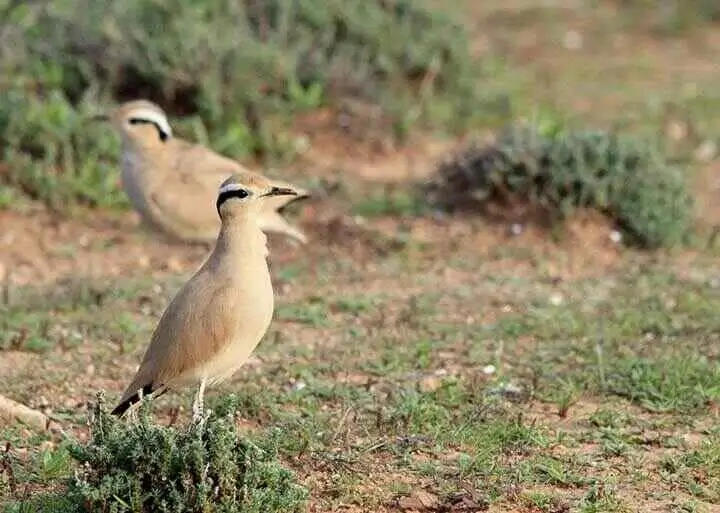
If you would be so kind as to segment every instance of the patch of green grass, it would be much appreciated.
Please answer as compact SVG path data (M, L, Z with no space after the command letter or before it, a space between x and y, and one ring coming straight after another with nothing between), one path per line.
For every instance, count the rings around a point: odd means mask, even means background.
M526 463L528 470L528 474L539 484L546 484L555 485L561 487L579 487L585 485L587 480L573 471L568 462L556 458L548 457L540 457Z
M19 192L16 188L8 186L9 185L0 184L0 210L6 209L14 205L19 199Z
M283 321L296 322L310 325L316 327L327 326L329 322L328 317L330 313L326 304L318 297L313 300L298 303L279 305L276 309L276 315L278 320Z
M720 6L712 0L691 0L682 2L674 1L657 2L650 0L620 0L616 2L622 9L629 20L628 24L646 26L661 34L668 35L676 35L685 34L700 27L720 23Z
M608 378L609 391L639 404L654 411L688 411L704 407L714 402L720 401L720 365L703 358L687 358L677 357L669 359L648 360L644 359L640 360L631 359L618 362Z
M119 139L109 131L94 129L87 119L92 111L88 104L72 105L61 92L53 92L41 97L28 93L25 86L0 86L4 98L0 103L0 149L3 160L10 163L6 175L2 178L6 185L33 198L44 202L54 210L64 210L78 203L93 206L124 208L128 201L117 186L119 159Z
M684 488L687 492L699 499L715 504L720 503L720 444L719 446L720 436L716 429L694 450L679 455L666 457L659 463L659 470L663 479Z
M385 188L384 190L372 192L360 199L353 202L352 211L354 214L370 218L384 216L416 217L427 212L428 207L422 196L415 191L404 188L402 189L395 187L393 188Z
M561 499L549 493L534 491L526 492L522 495L522 501L526 503L529 506L540 512L552 513L555 512L569 511L569 506Z
M580 511L583 513L619 512L629 511L618 498L613 488L600 482L593 485L584 496L580 505Z
M530 364L539 396L558 405L558 413L572 411L572 403L587 392L622 396L649 409L660 411L686 411L705 408L718 398L718 367L714 362L717 357L715 334L719 326L714 312L720 307L720 297L710 283L679 281L661 271L639 273L622 277L620 281L587 282L578 289L563 291L564 300L561 305L550 304L545 298L549 291L542 292L542 297L526 300L519 313L504 316L489 332L508 341L506 345L508 352L513 350L513 339L530 336L535 358Z
M104 309L106 302L117 301L123 296L132 296L131 291L137 292L137 285L129 284L127 290L120 290L100 280L94 280L88 277L77 277L54 286L27 287L17 291L12 288L6 290L5 304L0 306L0 350L21 350L44 353L59 348L64 351L81 344L87 336L103 336L125 340L128 334L137 333L137 321L123 312L117 313ZM139 299L141 303L150 298L146 296ZM139 302L137 297L131 297L134 302Z
M368 311L375 307L381 306L375 298L367 296L349 297L344 297L340 298L335 302L334 307L339 311L347 313L360 314Z

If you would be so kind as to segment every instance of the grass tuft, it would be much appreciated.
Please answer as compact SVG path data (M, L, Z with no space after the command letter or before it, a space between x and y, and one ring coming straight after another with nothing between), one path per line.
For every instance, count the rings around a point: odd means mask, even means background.
M698 409L720 400L720 366L713 364L702 358L682 358L668 361L659 360L653 361L633 359L617 363L614 374L610 377L610 388L613 393L627 398L652 411L690 411Z
M666 0L659 2L651 0L619 0L617 3L634 27L641 26L647 26L660 35L680 35L707 25L717 24L720 20L720 5L713 0L686 0L681 2L676 0Z

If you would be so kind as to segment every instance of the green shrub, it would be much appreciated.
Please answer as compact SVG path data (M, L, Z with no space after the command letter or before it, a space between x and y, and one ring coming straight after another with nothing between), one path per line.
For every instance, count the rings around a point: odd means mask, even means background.
M437 207L450 211L483 209L491 204L500 205L519 201L539 207L554 221L562 220L578 208L594 208L609 216L624 232L630 242L645 248L672 246L683 242L691 230L693 203L682 173L672 165L649 143L601 131L583 132L557 130L541 133L536 129L523 126L513 126L508 129L491 145L472 144L457 156L442 163L437 174L426 187L425 191L430 202Z
M62 0L29 4L0 0L0 39L7 42L0 51L0 150L13 169L12 182L31 195L62 205L73 198L92 204L121 203L112 186L116 177L118 144L110 133L81 121L96 105L144 97L162 105L179 125L177 132L212 145L215 150L237 158L250 154L284 156L293 153L294 143L287 130L292 117L300 111L326 105L341 108L347 99L380 107L388 132L420 123L434 127L461 128L472 118L484 115L476 84L480 70L469 54L468 36L461 24L415 0L294 0L235 0L129 0L122 2L97 2L93 0ZM372 109L362 107L352 121L354 129L370 121L361 117Z
M78 464L78 468L62 493L34 498L33 504L42 511L65 513L88 511L123 513L167 512L208 513L250 513L295 512L303 509L306 496L306 490L293 482L293 474L276 461L276 444L272 439L262 448L239 437L230 400L200 421L192 421L186 426L178 429L155 424L150 419L148 401L142 406L137 420L119 420L107 412L100 396L91 415L90 439L86 444L72 443L68 450Z
M128 202L117 185L118 173L119 138L115 137L110 131L98 130L86 121L91 109L88 105L72 106L61 92L53 91L42 98L30 95L20 87L14 87L4 92L5 96L0 102L0 130L2 134L3 160L7 162L8 170L5 176L6 185L23 192L32 198L42 201L55 210L61 210L76 202L92 206L125 206Z

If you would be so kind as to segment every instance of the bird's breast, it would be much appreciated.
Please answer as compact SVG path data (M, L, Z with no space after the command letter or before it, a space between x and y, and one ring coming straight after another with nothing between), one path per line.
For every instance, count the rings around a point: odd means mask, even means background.
M274 308L273 292L269 273L259 273L249 277L243 284L238 286L238 290L243 290L236 300L236 324L232 337L221 351L204 366L203 373L210 383L220 382L228 378L246 362L267 331L272 319Z

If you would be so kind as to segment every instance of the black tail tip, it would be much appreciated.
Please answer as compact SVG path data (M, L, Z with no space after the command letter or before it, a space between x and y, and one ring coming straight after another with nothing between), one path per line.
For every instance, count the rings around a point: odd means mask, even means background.
M120 416L124 414L135 402L138 402L138 396L136 395L118 404L110 413L111 415Z
M141 398L153 397L159 397L169 390L163 386L154 387L152 383L141 388L143 390L139 390L116 406L110 413L110 415L117 415L118 417L130 409L131 407L140 402Z
M125 413L128 409L141 400L141 397L147 397L157 391L157 389L154 389L152 384L145 386L139 391L119 403L110 413L113 415L120 416Z

